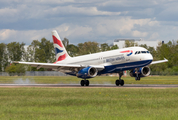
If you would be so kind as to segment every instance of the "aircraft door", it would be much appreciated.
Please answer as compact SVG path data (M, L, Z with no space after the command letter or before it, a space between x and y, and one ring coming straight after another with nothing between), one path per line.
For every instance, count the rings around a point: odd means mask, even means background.
M130 61L130 57L133 53L133 51L131 49L130 52L126 54L125 58L127 59L125 60L129 62Z
M99 58L98 64L102 64L103 62L103 57L101 55Z
M127 55L129 54L125 54L125 56L126 60L125 58L126 62L129 62L130 60L130 56Z

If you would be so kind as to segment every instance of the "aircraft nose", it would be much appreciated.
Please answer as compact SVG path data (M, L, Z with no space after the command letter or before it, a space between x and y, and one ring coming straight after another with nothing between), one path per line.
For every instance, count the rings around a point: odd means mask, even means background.
M153 60L153 56L151 54L147 54L144 58L146 60Z

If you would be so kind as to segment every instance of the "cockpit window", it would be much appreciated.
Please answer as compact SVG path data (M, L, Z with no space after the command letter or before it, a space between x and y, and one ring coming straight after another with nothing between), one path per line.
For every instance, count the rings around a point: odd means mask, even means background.
M141 51L141 53L146 53L146 51Z
M142 54L151 53L148 51L137 51L136 50L135 55L138 54Z

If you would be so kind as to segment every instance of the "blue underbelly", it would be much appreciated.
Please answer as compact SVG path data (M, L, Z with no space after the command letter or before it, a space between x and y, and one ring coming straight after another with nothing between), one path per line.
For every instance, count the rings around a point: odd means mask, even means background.
M102 74L111 73L117 73L121 71L129 70L142 67L149 65L152 61L153 60L145 60L143 61L131 62L120 64L115 65L105 66L105 69L99 72L98 75Z

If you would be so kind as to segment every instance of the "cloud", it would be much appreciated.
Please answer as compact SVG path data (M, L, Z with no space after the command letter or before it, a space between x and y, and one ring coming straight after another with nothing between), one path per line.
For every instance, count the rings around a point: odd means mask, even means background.
M135 37L145 37L149 34L146 32L142 32L135 30L137 31L132 31L132 36Z
M178 2L173 0L143 0L145 1L137 0L116 0L92 0L88 1L78 0L23 0L0 0L0 27L0 41L7 43L14 41L25 42L26 44L30 44L32 40L40 40L43 36L51 40L51 32L54 28L58 31L61 38L67 37L71 43L77 44L78 43L88 41L94 41L101 42L111 41L118 38L141 38L145 40L163 40L177 39L178 24L177 20L178 20L177 14L178 8L177 9Z
M142 0L132 0L134 1L126 0L122 1L122 0L115 1L113 0L109 0L111 1L106 1L99 6L97 7L101 10L108 11L116 12L123 11L133 12L142 10L150 8L155 8L153 7L157 5L157 2L148 0L140 1Z
M152 36L151 34L150 39L155 39L159 37L159 34L157 33L152 33Z
M63 24L59 26L58 26L55 28L58 32L61 37L62 40L64 37L65 37L69 39L70 41L71 42L76 44L76 42L78 41L83 42L83 40L89 39L88 40L92 37L89 36L91 31L92 31L92 27L88 26L81 26L70 24ZM76 41L74 40L78 40Z
M16 30L4 29L5 30L1 30L0 33L0 41L3 42L9 43L12 42L21 42L19 43L23 42L27 44L27 45L32 44L30 43L34 40L40 40L42 37L43 35L43 37L46 36L49 38L50 37L48 37L50 33L48 33L48 30L34 30L20 31Z
M171 21L178 21L177 10L178 12L178 7L177 6L178 4L170 4L165 8L167 9L165 9L158 14L157 18L158 20Z
M33 40L39 40L39 41L44 37L52 42L51 32L53 29L33 30L22 31L16 30L5 29L0 31L0 42L8 42L6 43L15 42L23 42L27 44L28 45L30 45ZM70 42L72 42L76 43L75 39L81 39L87 35L88 35L88 31L89 32L93 29L91 28L86 26L82 26L68 25L65 24L58 26L55 28L58 32L61 37L62 41L64 37L68 37L66 38L74 40ZM82 40L81 42L83 42ZM88 37L87 38L88 40ZM8 40L10 41L7 41Z
M16 33L16 31L15 30L11 30L7 29L5 30L1 30L0 33L0 38L1 40L5 40L10 38L10 36L14 36Z
M14 19L15 17L16 15L17 17L18 11L19 10L12 8L2 8L4 9L0 9L0 17L1 15L0 21L4 23L5 22L11 22L18 19Z
M149 19L131 19L130 17L117 19L110 19L106 17L101 17L99 18L95 18L86 22L84 22L80 24L71 23L67 23L60 25L57 26L53 28L38 30L15 30L5 29L0 36L1 40L11 39L12 41L15 40L29 44L30 44L32 40L39 40L44 37L48 38L46 39L51 39L51 30L56 29L61 37L62 40L64 37L68 38L70 42L76 44L81 42L90 41L105 42L108 40L114 39L122 37L123 38L138 38L147 37L148 33L147 34L147 29L141 29L145 27L159 26L159 24L157 21L153 21Z

